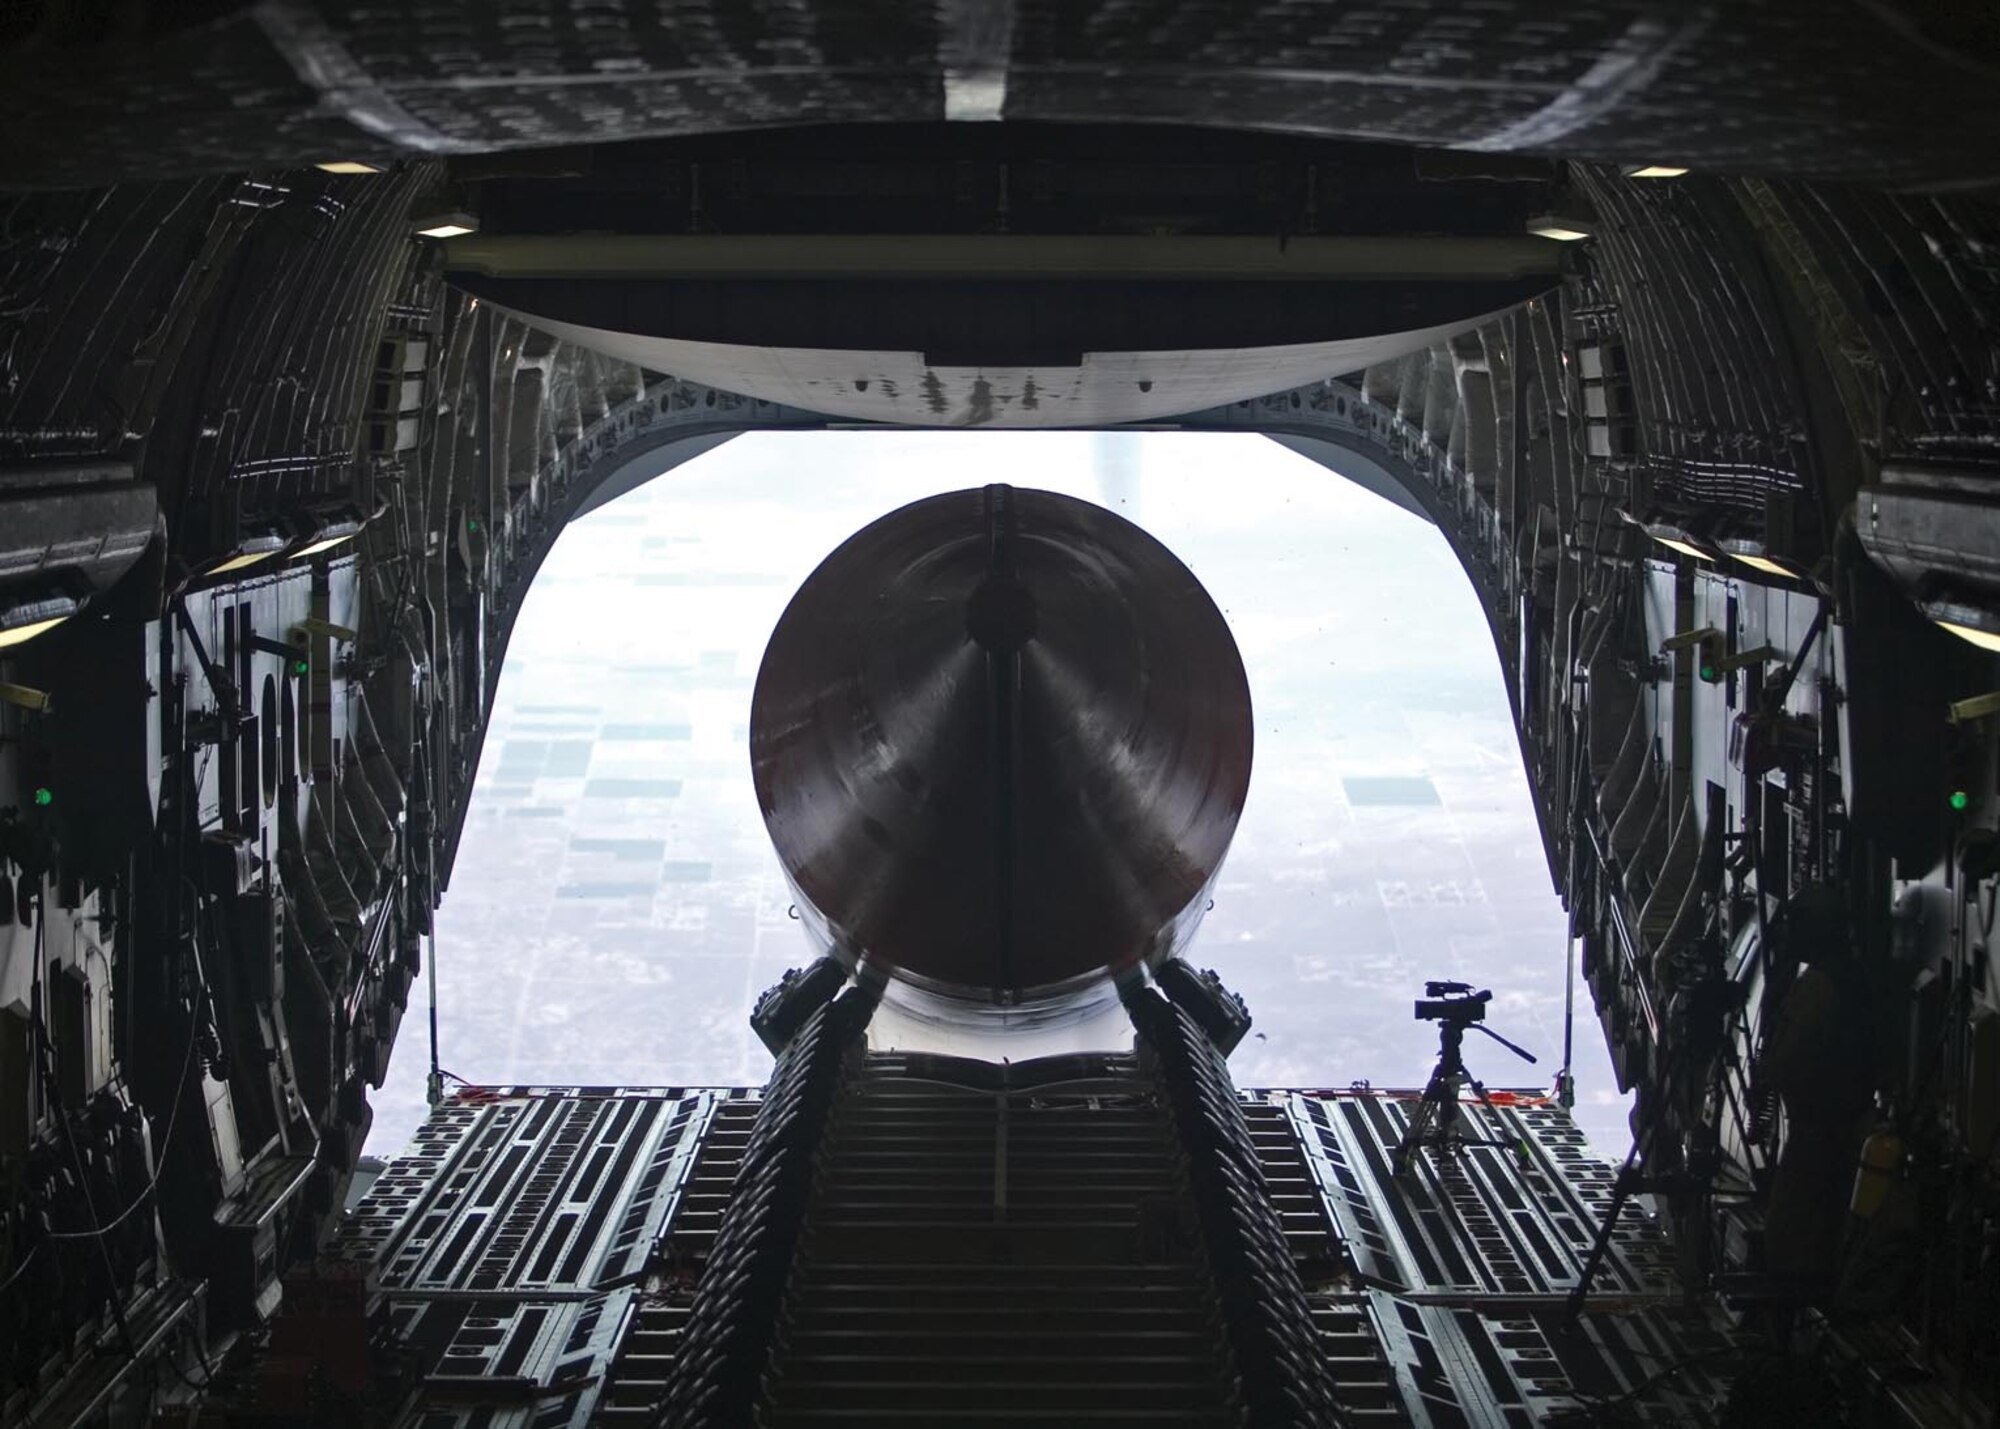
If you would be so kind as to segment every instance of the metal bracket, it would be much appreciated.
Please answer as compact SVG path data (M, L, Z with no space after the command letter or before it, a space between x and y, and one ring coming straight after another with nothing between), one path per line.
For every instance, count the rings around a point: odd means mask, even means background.
M51 711L53 704L52 696L49 692L26 686L0 682L0 701L31 711L45 713Z
M294 636L301 632L307 635L317 635L344 642L352 643L358 639L358 632L351 628L331 622L309 617L297 621L292 628Z
M235 686L212 660L196 626L187 611L185 600L181 598L174 603L174 614L194 654L204 677L222 710L224 719L231 725L240 724L241 718Z
M1677 653L1683 650L1695 648L1708 641L1721 638L1722 632L1712 627L1703 627L1678 633L1663 640L1660 647L1661 653Z
M248 642L254 650L286 660L296 659L306 655L307 642L302 633L300 638L289 644L258 635L251 635Z
M1761 663L1779 656L1782 652L1772 645L1766 644L1755 648L1725 656L1713 663L1718 676L1728 674L1752 664Z
M1975 722L2000 712L2000 690L1952 702L1947 709L1947 719L1953 725Z

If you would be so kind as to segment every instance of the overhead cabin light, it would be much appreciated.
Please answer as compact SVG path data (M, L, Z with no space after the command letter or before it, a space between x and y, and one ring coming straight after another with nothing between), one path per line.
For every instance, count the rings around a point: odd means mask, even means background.
M1795 578L1795 573L1783 565L1764 556L1733 552L1729 553L1734 560L1761 572L1783 578Z
M1939 620L1934 622L1948 632L1988 652L2000 653L2000 634L1945 620Z
M1919 608L1922 614L1945 631L1985 651L2000 654L2000 616L1985 607L1967 604L1959 600L1945 598L1921 602Z
M1677 537L1648 532L1652 539L1658 543L1688 557L1705 562L1712 562L1713 557L1706 551L1688 541Z
M419 236L435 239L446 239L468 235L478 231L479 222L476 216L464 211L426 213L412 216L412 227Z
M66 621L78 608L75 601L67 597L58 596L0 609L0 650L20 646Z
M1759 572L1787 579L1799 579L1799 571L1768 556L1763 547L1752 542L1732 540L1721 542L1722 551L1732 559Z
M362 522L347 521L321 528L307 544L292 552L292 560L319 555L350 540L360 532Z
M8 648L22 644L63 623L69 617L59 616L0 630L0 649Z
M1628 521L1637 526L1653 541L1689 558L1706 563L1713 563L1717 557L1713 545L1676 525L1655 521L1645 521L1628 513L1623 513Z
M1645 179L1673 179L1685 176L1689 171L1686 167L1657 164L1639 166L1626 168L1624 172L1626 177Z
M64 622L68 616L57 616L7 628L0 629L0 649L10 648L27 642Z
M383 172L380 166L360 161L348 160L338 160L318 163L314 166L325 173L340 175L365 175Z
M235 552L225 557L202 572L203 576L208 577L235 573L255 565L279 553L287 543L282 537L275 535L261 535L248 538L239 545Z
M1594 227L1590 222L1571 216L1544 215L1529 219L1525 230L1532 235L1565 242L1589 239L1594 236Z

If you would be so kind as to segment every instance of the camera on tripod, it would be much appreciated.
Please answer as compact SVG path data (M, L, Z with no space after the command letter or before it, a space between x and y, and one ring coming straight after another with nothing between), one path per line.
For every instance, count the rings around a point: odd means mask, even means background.
M1416 1001L1414 1015L1417 1020L1434 1020L1466 1024L1485 1020L1486 1006L1493 996L1490 990L1474 991L1468 983L1444 981L1425 981L1426 998Z
M1438 1150L1447 1162L1463 1147L1509 1148L1522 1155L1523 1139L1468 1130L1468 1121L1459 1101L1461 1088L1469 1086L1486 1116L1504 1127L1484 1085L1469 1074L1461 1052L1466 1030L1475 1030L1532 1064L1536 1059L1533 1054L1483 1025L1491 990L1475 990L1465 982L1426 980L1425 997L1415 1002L1414 1018L1439 1022L1439 1060L1392 1156L1392 1173L1400 1177L1410 1169L1416 1152L1427 1145Z

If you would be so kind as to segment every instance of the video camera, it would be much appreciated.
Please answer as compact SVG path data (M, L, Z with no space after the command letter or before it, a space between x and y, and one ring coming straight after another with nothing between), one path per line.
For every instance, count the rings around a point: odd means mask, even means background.
M1440 1057L1417 1108L1407 1123L1390 1163L1396 1176L1405 1174L1417 1149L1432 1145L1448 1158L1462 1147L1511 1147L1519 1151L1523 1143L1515 1136L1494 1136L1474 1126L1470 1131L1460 1104L1460 1090L1468 1085L1489 1117L1499 1117L1484 1085L1470 1074L1461 1055L1466 1030L1475 1030L1532 1064L1536 1059L1533 1054L1483 1025L1492 993L1458 981L1425 981L1425 997L1415 1002L1414 1018L1439 1022Z
M1444 981L1425 981L1426 997L1415 1002L1414 1017L1418 1020L1435 1020L1465 1024L1485 1020L1486 1006L1492 996L1491 990L1474 991L1468 983Z

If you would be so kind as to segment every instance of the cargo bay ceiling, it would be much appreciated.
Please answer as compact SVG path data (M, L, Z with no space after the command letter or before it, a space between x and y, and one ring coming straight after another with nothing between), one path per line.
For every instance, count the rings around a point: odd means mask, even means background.
M1947 1246L1994 1223L1995 977L1964 899L2000 895L1990 694L2000 687L2000 350L2000 34L1989 11L1951 4L1005 4L354 3L17 6L0 19L0 848L11 896L0 922L0 1149L15 1236L0 1330L8 1393L82 1405L122 1371L74 1350L72 1332L112 1306L185 1337L196 1285L212 1337L255 1323L335 1219L452 861L509 628L534 571L569 517L741 431L840 425L1153 426L1267 433L1431 517L1460 557L1494 628L1549 860L1620 1075L1639 1092L1640 1171L1669 1207L1691 1284L1827 1316L1861 1303L1898 1324L1971 1324L1997 1272ZM1847 1185L1869 1115L1912 1146L1932 1218L1847 1226ZM159 1208L108 1240L67 1191L80 1164L108 1208L156 1185ZM1932 1372L1979 1393L1995 1370L1985 1338L1934 1342ZM1862 1293L1842 1256L1905 1267Z

